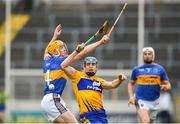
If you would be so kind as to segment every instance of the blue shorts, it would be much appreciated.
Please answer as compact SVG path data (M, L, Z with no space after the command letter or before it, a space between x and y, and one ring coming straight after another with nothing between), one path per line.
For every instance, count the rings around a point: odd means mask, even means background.
M106 113L104 109L99 109L101 110L92 111L85 113L81 114L80 117L80 121L83 123L89 123L87 122L92 123L100 124L103 123L108 123L107 117Z

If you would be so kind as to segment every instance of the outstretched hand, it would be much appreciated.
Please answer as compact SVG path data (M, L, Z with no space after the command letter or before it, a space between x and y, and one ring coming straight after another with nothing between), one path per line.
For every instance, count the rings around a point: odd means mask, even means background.
M56 38L60 37L62 30L61 24L57 25L57 27L55 29L54 33L54 37L58 37Z
M76 48L76 52L78 52L78 53L82 51L84 49L85 45L86 44L83 43L79 44Z
M119 81L122 81L127 80L127 76L124 74L120 74L118 77Z
M101 41L101 44L105 44L109 41L109 37L106 33L106 35L104 35L100 41Z

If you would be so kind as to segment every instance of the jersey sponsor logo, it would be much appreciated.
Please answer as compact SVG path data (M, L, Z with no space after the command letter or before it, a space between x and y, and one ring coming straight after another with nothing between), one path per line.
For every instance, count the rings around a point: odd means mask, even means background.
M97 87L95 86L99 87L100 85L100 83L96 81L94 81L92 85L94 86L92 87Z
M140 75L142 76L138 76L137 80L137 84L151 85L159 85L161 81L160 82L160 77L156 75Z
M100 83L100 82L93 80L95 81L87 79L84 78L80 80L78 84L78 89L81 90L93 90L101 92L102 90Z
M92 90L100 91L102 90L98 87L100 87L100 83L95 81L91 84L93 85L87 85L87 89L91 89L89 90L93 89Z

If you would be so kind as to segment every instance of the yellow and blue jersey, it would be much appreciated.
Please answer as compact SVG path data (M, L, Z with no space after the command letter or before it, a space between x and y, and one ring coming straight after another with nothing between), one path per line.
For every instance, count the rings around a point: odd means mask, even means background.
M157 64L146 65L146 64L144 65L135 67L132 72L131 76L131 80L136 81L137 86L136 91L136 95L137 99L147 100L149 101L153 101L160 97L160 85L162 81L167 80L168 80L168 77L163 67Z
M103 89L101 85L101 84L105 82L105 80L101 78L96 76L92 76L90 77L83 72L77 71L76 71L74 75L70 77L72 81L73 89L76 97L77 103L78 101L80 112L80 117L82 120L83 122L83 119L88 119L91 123L95 122L93 123L100 121L98 122L102 122L106 123L107 121L105 111L103 107L102 97L102 93Z
M63 72L61 68L61 64L65 59L67 57L57 57L49 56L45 61L44 59L43 67L44 79L46 83L45 86L44 90L44 94L52 93L56 93L62 95L62 93L65 87L67 80L67 76L64 71ZM49 83L54 85L54 89L49 89L48 84Z

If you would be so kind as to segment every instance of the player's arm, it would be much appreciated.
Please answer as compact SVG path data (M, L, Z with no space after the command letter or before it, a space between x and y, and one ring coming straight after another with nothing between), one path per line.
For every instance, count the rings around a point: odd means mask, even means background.
M83 43L77 46L76 50L65 59L61 65L62 68L66 73L67 74L70 76L73 76L76 71L77 70L72 67L68 67L68 65L69 65L78 60L79 60L85 56L86 56L93 51L98 47L101 45L106 43L109 39L109 38L106 34L102 39L96 42L85 47Z
M66 74L70 76L74 75L74 74L76 71L76 69L72 67L68 66L71 64L75 61L73 58L84 49L85 46L83 42L82 44L79 44L73 52L61 63L61 67L63 71L64 70Z
M114 80L109 82L105 82L101 84L102 88L105 89L113 89L118 87L123 81L127 79L127 76L123 74L120 74L117 79Z
M100 40L96 42L86 46L80 53L75 56L74 61L75 61L79 60L85 56L86 56L100 46L108 42L109 38L109 36L108 35L104 35L101 40Z
M47 51L47 48L50 43L56 40L58 40L61 34L62 30L61 24L57 25L57 26L54 31L54 34L51 40L48 44L45 50L44 54L44 58L49 55Z
M66 70L67 67L75 61L74 58L75 56L83 50L85 46L83 42L82 44L79 44L73 52L61 63L61 68L64 69L62 70L68 71L66 72L71 74L73 72L68 72L72 69L67 68L69 69Z
M129 102L131 104L135 104L135 99L136 99L134 95L135 87L135 80L131 80L128 84L128 88Z
M161 78L161 82L160 86L162 91L169 91L171 88L171 83L170 83L166 72L164 68L162 69Z
M169 81L170 80L166 80L162 81L162 82L160 86L162 91L167 91L171 90L171 85Z

